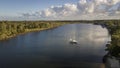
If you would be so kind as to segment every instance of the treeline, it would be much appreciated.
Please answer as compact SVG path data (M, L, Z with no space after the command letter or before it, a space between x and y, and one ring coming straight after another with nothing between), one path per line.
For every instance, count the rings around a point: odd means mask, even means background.
M41 30L53 28L64 24L64 22L60 23L62 22L56 22L58 23L54 22L52 22L48 21L50 22L46 21L41 22L43 21L0 21L0 40L2 40L10 38L18 34L32 31Z

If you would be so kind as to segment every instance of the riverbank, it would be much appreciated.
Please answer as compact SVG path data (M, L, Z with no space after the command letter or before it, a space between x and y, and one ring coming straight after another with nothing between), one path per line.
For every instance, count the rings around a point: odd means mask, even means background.
M32 29L32 30L26 29L25 32L22 33L13 34L13 35L5 35L5 34L3 34L0 36L0 42L1 40L6 40L14 37L18 35L25 34L30 32L43 31L43 30L48 30L48 29L56 28L56 27L51 27L52 28ZM57 26L58 27L58 26Z
M111 41L108 42L108 44L106 44L106 51L108 51L108 53L103 57L103 61L105 64L106 68L120 68L120 21L109 21L102 24L102 25L106 27L108 30L111 36Z
M46 22L32 21L17 21L19 22L15 21L11 22L13 21L1 21L0 24L1 28L0 26L0 40L4 40L9 39L18 35L28 33L28 32L39 31L50 29L58 27L65 24L64 22L60 23L62 22L56 22L58 23L54 22Z
M106 26L108 30L111 35L111 42L108 46L106 50L109 51L109 54L116 57L116 58L120 58L120 21L116 22L117 21L111 21L109 24L109 21L107 25L106 23Z
M94 24L98 24L102 26L102 27L106 27L107 28L109 33L110 33L111 37L111 41L109 41L109 43L105 46L107 46L106 51L108 51L108 55L115 56L113 57L120 58L120 20L111 20L107 21L104 21L100 23L99 22Z
M111 41L107 42L110 43L105 46L107 46L106 51L108 51L108 55L109 53L112 57L113 56L117 58L120 58L120 20L105 20L100 22L96 22L93 24L101 25L104 29L106 27L107 28L109 33L111 36Z

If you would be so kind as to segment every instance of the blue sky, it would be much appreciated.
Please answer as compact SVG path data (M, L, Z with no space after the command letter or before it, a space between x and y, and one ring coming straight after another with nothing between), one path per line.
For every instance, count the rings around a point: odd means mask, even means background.
M41 10L49 7L53 5L62 5L69 2L70 3L74 3L78 1L79 0L0 0L0 15L3 16L11 16L18 15L20 13L29 12Z
M120 19L120 0L0 0L0 20L74 20L91 19Z

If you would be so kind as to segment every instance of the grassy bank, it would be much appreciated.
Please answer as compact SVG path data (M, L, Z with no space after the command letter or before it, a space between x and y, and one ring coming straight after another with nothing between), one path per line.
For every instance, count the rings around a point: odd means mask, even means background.
M57 22L51 22L45 21L47 22L43 21L44 22L40 21L0 21L0 40L4 40L9 38L14 37L17 35L29 32L33 31L37 31L49 29L57 27L62 25L66 23L62 22L63 23L59 22L55 23Z

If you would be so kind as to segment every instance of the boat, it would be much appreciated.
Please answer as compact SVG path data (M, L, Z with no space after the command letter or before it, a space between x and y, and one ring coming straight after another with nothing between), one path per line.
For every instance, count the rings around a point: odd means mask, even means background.
M77 41L73 39L70 39L70 44L77 44Z

